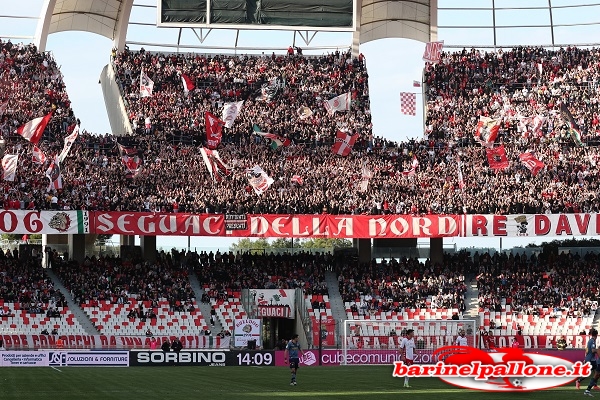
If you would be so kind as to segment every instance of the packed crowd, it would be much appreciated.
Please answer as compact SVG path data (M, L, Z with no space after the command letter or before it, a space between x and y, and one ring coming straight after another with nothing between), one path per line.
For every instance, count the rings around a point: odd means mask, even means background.
M53 112L53 116L44 133L44 149L48 151L57 150L51 143L58 142L62 145L62 138L66 135L68 127L77 122L72 110L71 105L59 67L53 57L52 53L47 52L43 53L38 52L36 46L31 44L16 44L0 40L0 106L6 107L0 114L0 135L5 139L17 139L16 129L21 125L33 119Z
M35 314L45 314L49 317L58 317L61 315L57 308L66 306L66 299L59 289L55 289L51 279L45 274L39 263L34 260L24 261L19 259L17 254L5 253L0 250L0 299L5 303L13 303L14 309L4 306L0 307L0 316L10 316L14 314L15 310L25 310L30 313Z
M370 311L388 311L401 312L406 309L449 308L464 309L464 295L466 291L465 277L470 271L470 263L463 253L452 256L446 255L443 265L432 265L428 259L424 264L416 259L384 260L380 263L373 262L368 265L360 265L356 263L341 270L339 277L339 288L343 301L353 303L357 310L361 307L363 312Z
M113 60L121 90L126 100L130 119L136 133L142 135L162 131L174 137L189 136L203 143L206 139L204 129L204 112L208 111L220 117L223 103L244 101L243 108L233 127L225 131L225 142L246 142L256 123L263 131L291 139L298 143L316 142L333 137L339 128L365 136L371 133L368 88L368 78L364 61L352 58L349 52L337 52L319 57L268 55L257 56L239 55L168 54L147 52L143 50L137 52L125 50L116 54ZM352 94L352 106L350 112L341 112L328 116L322 102L347 92ZM155 83L152 96L140 98L140 80L142 71ZM184 93L182 75L187 76L195 87L188 94Z
M447 140L463 140L472 141L476 126L480 116L501 119L500 141L511 142L518 141L522 138L543 142L555 140L572 141L560 114L560 103L566 104L571 111L582 132L582 140L597 143L600 132L600 111L598 102L600 77L600 69L596 61L600 54L600 49L571 47L549 50L539 47L519 47L506 51L485 52L474 49L442 54L441 62L435 65L428 65L425 72L428 111L426 124L432 138ZM538 127L529 119L537 116L542 124Z
M29 156L21 155L15 181L4 181L4 208L150 211L207 213L388 214L496 214L600 212L598 164L600 153L598 146L577 147L566 132L566 125L558 110L558 102L566 102L582 128L583 140L592 145L598 129L597 50L570 48L552 52L536 48L520 48L492 53L468 51L444 55L441 63L427 69L425 79L428 102L428 139L394 143L372 136L365 58L353 59L346 53L335 53L313 58L300 56L223 56L158 54L125 50L114 54L113 60L135 130L134 136L97 135L82 132L61 167L64 189L49 192L45 165L35 165ZM62 148L62 139L74 122L60 73L49 55L36 53L34 47L2 44L2 81L23 98L31 86L29 113L14 111L17 97L9 97L8 111L1 119L9 154L31 146L12 131L34 114L33 109L57 109L40 148L50 157ZM203 113L210 110L219 117L224 102L245 100L234 126L225 129L219 153L232 172L221 182L213 182L198 148L205 143ZM479 115L505 118L497 142L504 144L509 164L505 170L490 170L485 149L472 139ZM360 136L347 158L332 154L331 143L339 127ZM258 164L275 181L264 194L255 195L245 171ZM328 116L322 102L348 90L353 96L351 110ZM274 149L252 130L255 123L263 130L294 140L294 144ZM535 177L518 159L527 150L546 165ZM141 69L155 82L153 96L139 98L139 82ZM197 87L185 95L180 74L188 75ZM527 119L538 115L544 118L537 130ZM133 170L121 161L125 153L135 159ZM363 191L363 175L370 177Z
M597 309L600 280L594 272L600 259L597 254L589 253L582 257L571 254L554 255L543 253L538 256L534 254L530 257L524 255L492 255L486 254L474 256L476 265L479 270L477 281L479 292L479 304L482 309L492 311L502 311L503 304L510 305L512 311L533 315L552 315L558 311L566 311L568 315L577 317L593 315Z
M195 297L189 281L187 270L178 265L174 264L169 254L161 253L157 261L152 263L140 260L121 259L112 257L88 258L81 263L75 261L63 262L56 262L52 267L77 304L90 303L108 300L115 304L127 304L132 298L141 303L148 302L156 305L164 299L170 302L172 308L184 306ZM141 315L146 315L142 306Z
M235 256L231 253L217 261L219 257L218 251L214 258L209 254L205 256L201 252L196 269L196 273L201 284L205 286L207 299L227 300L233 293L240 292L244 289L303 289L305 294L329 294L325 280L325 270L334 268L335 258L328 254L312 254L305 252L290 254L253 254L249 252L239 253Z

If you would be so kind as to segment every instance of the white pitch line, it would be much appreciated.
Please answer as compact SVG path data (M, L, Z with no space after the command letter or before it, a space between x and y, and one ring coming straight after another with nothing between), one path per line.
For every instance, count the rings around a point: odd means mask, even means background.
M62 371L57 368L53 366L51 366L51 368L57 371L62 373Z

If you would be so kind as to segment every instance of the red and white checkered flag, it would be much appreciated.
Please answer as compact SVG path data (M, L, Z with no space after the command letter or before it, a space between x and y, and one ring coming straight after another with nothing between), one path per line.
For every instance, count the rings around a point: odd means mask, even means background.
M408 92L401 92L400 97L401 113L405 115L409 115L416 116L416 94Z

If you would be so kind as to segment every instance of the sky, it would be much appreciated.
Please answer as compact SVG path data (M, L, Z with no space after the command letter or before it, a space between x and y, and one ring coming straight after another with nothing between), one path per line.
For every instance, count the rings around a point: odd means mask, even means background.
M444 40L446 49L469 47L511 47L515 45L551 45L553 36L555 45L578 44L593 44L598 41L600 6L593 0L550 0L554 8L551 16L548 10L548 0L495 0L496 12L491 12L492 0L438 0L439 40ZM424 63L421 58L426 44L406 39L383 39L363 44L360 48L367 61L374 135L397 141L423 137L423 110L420 89L413 87L413 81L421 79ZM74 111L80 120L82 129L101 134L110 130L99 79L102 68L109 62L112 41L101 36L84 32L63 32L49 35L46 50L51 51L61 68ZM0 36L4 41L9 36L14 43L32 41L42 6L43 0L23 0L19 1L3 1L0 13ZM127 41L160 44L176 44L179 29L155 28L157 9L142 5L156 5L156 0L134 0L127 37ZM240 31L237 46L245 47L274 48L281 54L294 40L294 32ZM352 41L352 33L330 33L318 32L309 46L322 48L314 51L304 51L305 54L320 54L349 48ZM212 30L201 45L219 47L234 47L236 31ZM193 237L189 241L192 248L219 248L226 251L237 239L220 239ZM400 114L399 92L417 92L417 116L407 116ZM184 29L181 33L181 44L199 46L200 42L197 36L203 37L208 31ZM188 247L188 237L157 238L157 247ZM473 240L465 238L444 239L445 246L473 247ZM503 238L502 248L528 245L518 238ZM476 243L477 247L500 247L500 239L481 239ZM209 49L195 52L220 53L233 53L229 50ZM300 36L296 35L296 45L306 48ZM158 47L144 45L145 50L161 51ZM498 28L495 33L490 27L495 19ZM237 53L255 53L260 51L242 50ZM139 45L129 44L132 50L139 49ZM552 31L549 27L551 18L555 26ZM170 48L162 51L176 52L177 48ZM34 17L33 19L14 17Z

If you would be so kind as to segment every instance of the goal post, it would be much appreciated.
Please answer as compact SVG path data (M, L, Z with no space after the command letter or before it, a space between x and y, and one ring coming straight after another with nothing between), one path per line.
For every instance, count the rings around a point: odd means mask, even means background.
M455 344L459 331L465 330L468 346L477 347L476 334L476 325L475 320L354 320L344 320L342 343L343 358L341 362L342 365L373 365L392 364L396 361L400 361L400 349L399 345L406 331L410 329L414 329L414 338L416 346L416 354L414 362L418 364L434 364L438 361L433 358L433 352L439 348Z

